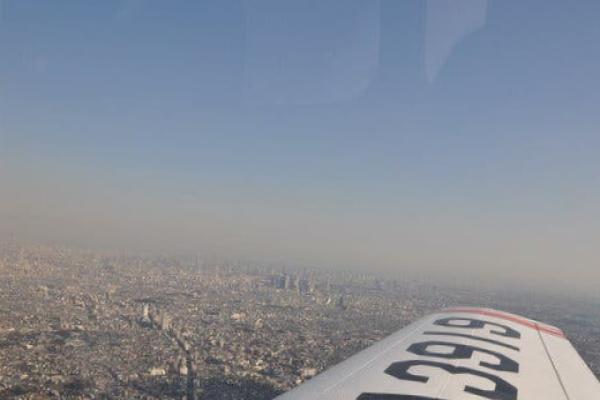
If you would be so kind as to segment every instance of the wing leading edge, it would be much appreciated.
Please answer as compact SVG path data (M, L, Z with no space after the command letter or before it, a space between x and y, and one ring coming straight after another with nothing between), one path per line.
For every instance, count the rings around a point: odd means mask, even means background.
M600 384L560 329L540 322L496 310L470 307L447 309L423 318L317 376L308 382L278 397L277 400L479 400L485 399L496 400L589 400L600 399Z

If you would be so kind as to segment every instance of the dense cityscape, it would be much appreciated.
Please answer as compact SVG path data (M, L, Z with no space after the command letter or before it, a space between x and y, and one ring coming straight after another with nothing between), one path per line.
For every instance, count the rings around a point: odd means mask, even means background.
M596 375L600 376L600 305L589 299L557 298L547 295L444 286L413 279L380 277L376 275L334 272L325 270L209 262L200 258L189 260L173 258L106 254L55 247L11 244L2 245L0 255L0 398L35 399L228 399L265 400L273 398L431 311L454 305L478 305L503 309L560 326Z

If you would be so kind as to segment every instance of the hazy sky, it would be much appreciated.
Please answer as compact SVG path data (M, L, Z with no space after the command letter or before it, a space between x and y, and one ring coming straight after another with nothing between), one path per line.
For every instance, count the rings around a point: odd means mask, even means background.
M600 70L600 1L432 0L428 1L366 0L64 1L4 1L0 8L0 233L30 240L125 249L204 253L296 264L393 270L461 272L591 286L600 279Z

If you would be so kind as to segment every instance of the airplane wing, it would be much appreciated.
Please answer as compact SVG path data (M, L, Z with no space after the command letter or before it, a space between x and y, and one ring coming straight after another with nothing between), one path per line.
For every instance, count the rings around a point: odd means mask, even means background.
M490 309L474 308L453 308L425 317L277 398L277 400L535 400L600 400L600 384L560 329L549 325L515 315Z

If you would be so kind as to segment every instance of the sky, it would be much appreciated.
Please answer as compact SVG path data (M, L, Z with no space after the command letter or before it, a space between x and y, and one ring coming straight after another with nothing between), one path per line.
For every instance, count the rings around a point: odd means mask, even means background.
M598 1L412 0L255 0L181 1L123 0L50 2L2 0L0 12L0 235L24 240L104 248L187 254L206 254L283 264L470 277L534 282L596 292L600 274L600 93L600 30Z

